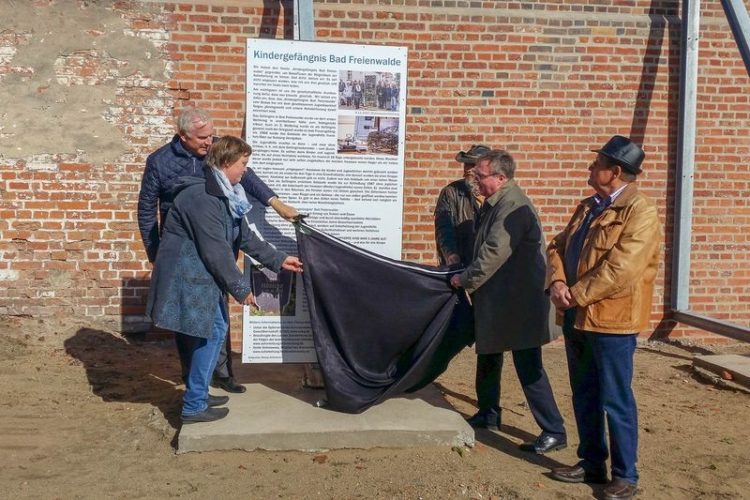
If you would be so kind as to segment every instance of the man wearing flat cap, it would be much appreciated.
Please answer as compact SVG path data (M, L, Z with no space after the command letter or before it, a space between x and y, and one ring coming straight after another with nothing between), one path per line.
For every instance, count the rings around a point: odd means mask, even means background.
M473 182L473 169L478 158L484 154L490 152L490 148L484 145L473 145L467 152L461 151L455 157L456 161L463 165L463 178L452 182L441 190L435 207L435 232L439 262L444 265L468 264L472 258L475 231L474 227L481 205L480 196Z
M601 149L593 150L598 155L589 168L588 183L596 193L580 202L566 228L552 240L547 249L548 262L546 287L563 326L573 404L579 435L578 462L575 466L553 469L552 478L565 482L608 483L606 459L611 458L611 478L604 490L604 499L631 499L637 490L637 409L632 389L633 363L637 334L648 326L662 233L655 203L638 190L636 181L645 155L641 147L628 138L616 134ZM605 421L609 432L609 448L606 441Z
M453 181L441 190L435 207L435 233L439 264L458 268L468 265L472 260L475 235L475 224L479 217L479 210L483 200L474 182L473 169L478 158L489 152L490 148L484 145L473 145L467 152L461 151L454 158L463 166L463 178ZM431 368L417 388L430 383L447 369L449 363L461 350L474 343L474 327L473 310L465 294L460 294L443 341L434 354ZM491 418L490 425L496 428L498 417L496 413ZM486 427L483 421L480 426Z

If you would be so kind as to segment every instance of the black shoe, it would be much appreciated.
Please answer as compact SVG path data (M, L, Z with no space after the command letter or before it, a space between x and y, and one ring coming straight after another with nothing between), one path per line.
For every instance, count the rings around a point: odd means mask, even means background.
M591 483L602 484L607 483L607 476L606 471L588 471L580 465L575 465L577 466L554 468L551 472L551 476L554 480L570 483Z
M209 407L215 407L225 405L229 400L229 396L215 396L209 394L208 396L207 403Z
M227 416L229 409L225 408L208 408L200 413L181 417L183 425L186 424L202 422L209 422L219 420Z
M481 411L466 419L466 420L469 425L474 428L489 429L487 430L498 431L500 426L500 418L499 414L493 411Z
M212 381L211 385L216 388L220 388L228 392L233 393L243 393L247 390L243 385L237 384L232 377L228 377L224 378L215 377Z
M558 438L548 434L542 433L533 441L524 443L519 446L520 450L541 455L550 452L566 448L567 444L566 437Z
M620 478L613 478L603 490L605 500L628 500L633 498L637 490L637 485Z

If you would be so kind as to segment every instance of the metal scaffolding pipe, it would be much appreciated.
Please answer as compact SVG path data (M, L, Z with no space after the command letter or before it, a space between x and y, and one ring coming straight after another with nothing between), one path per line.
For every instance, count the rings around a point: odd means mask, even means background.
M736 42L739 49L747 71L750 76L750 19L746 8L742 0L722 0L722 4Z

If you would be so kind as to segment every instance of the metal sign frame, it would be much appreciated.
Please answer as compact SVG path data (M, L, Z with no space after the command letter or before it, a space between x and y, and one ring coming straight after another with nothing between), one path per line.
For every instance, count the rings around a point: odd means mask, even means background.
M674 227L671 302L673 317L676 321L741 341L750 342L750 328L737 325L694 313L689 310L689 292L690 258L692 239L692 217L695 162L696 112L700 5L700 0L683 0L682 15L681 65L680 80L678 135L677 177ZM750 73L750 19L742 0L722 0L723 7L749 75Z

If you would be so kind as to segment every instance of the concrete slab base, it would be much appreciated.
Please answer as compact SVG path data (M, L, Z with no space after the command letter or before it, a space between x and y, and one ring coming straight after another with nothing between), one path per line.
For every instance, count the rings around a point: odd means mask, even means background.
M244 365L235 371L237 380L248 388L244 394L230 394L211 388L211 394L226 394L230 396L228 417L215 422L183 425L178 436L178 453L201 451L236 449L251 450L294 450L309 451L348 448L439 446L474 446L474 431L457 412L453 411L434 386L429 386L416 393L389 400L358 415L339 413L315 405L326 396L323 390L306 388L301 385L304 377L303 365Z
M750 389L750 356L733 354L726 354L724 355L710 355L696 356L693 362L694 366L710 371L726 379L726 377L733 382L746 388Z

